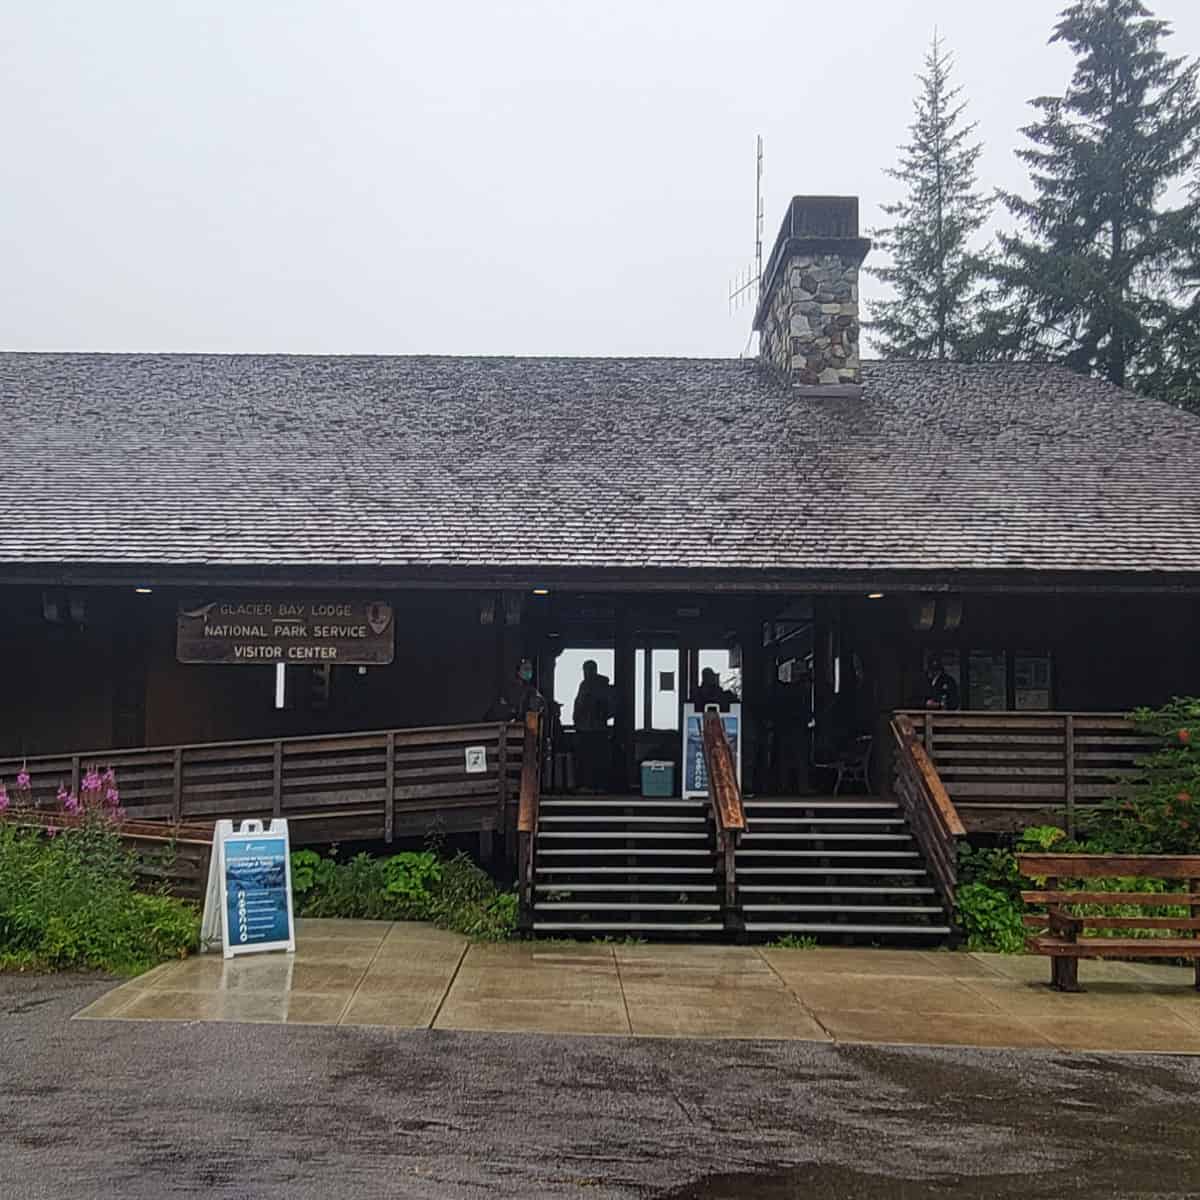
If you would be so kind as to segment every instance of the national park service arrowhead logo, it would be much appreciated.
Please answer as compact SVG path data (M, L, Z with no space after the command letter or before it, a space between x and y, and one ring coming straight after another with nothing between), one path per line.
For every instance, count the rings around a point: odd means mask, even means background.
M382 635L390 626L392 619L392 606L385 602L376 601L368 604L366 612L368 626L376 636Z

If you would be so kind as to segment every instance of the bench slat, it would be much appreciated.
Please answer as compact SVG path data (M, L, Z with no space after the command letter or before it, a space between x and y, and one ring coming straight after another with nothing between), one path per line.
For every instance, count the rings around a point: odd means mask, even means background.
M1200 904L1200 893L1186 892L1165 892L1161 893L1131 892L1038 891L1021 892L1024 902L1035 904L1091 904L1107 906L1122 904L1154 906Z
M1140 917L1095 916L1071 918L1084 929L1149 929L1200 930L1200 918L1144 916ZM1022 919L1026 926L1032 928L1046 928L1050 917L1046 914L1025 914Z
M1179 879L1200 878L1200 856L1175 856L1018 854L1016 859L1023 875L1033 877L1085 878L1090 877L1121 877L1125 876L1161 879Z
M1083 958L1098 957L1178 957L1200 959L1200 940L1187 938L1123 939L1089 938L1076 942L1047 937L1035 937L1028 940L1027 947L1031 952L1057 957Z

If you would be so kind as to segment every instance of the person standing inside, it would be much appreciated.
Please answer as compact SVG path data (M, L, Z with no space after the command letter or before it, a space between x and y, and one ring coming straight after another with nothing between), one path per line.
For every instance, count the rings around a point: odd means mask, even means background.
M924 707L935 710L951 710L958 709L960 704L960 695L958 683L946 670L940 657L934 656L929 660L927 689Z
M612 708L611 685L607 677L600 674L595 660L586 660L583 665L583 677L574 702L573 714L576 748L576 763L579 789L585 791L603 791L608 760L608 724Z

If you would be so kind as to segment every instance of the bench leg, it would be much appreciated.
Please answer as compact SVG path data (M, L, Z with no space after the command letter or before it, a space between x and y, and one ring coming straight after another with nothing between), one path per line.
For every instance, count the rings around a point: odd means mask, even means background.
M1078 983L1078 959L1072 956L1057 955L1052 957L1052 967L1051 986L1056 990L1067 992L1079 992L1083 990Z

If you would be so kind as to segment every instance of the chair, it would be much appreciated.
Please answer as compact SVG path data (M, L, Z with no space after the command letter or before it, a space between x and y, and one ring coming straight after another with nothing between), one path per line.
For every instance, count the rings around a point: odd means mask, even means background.
M865 792L869 793L871 789L869 775L873 738L870 734L857 737L829 761L813 761L812 766L836 772L832 795L838 795L843 784L861 784Z

